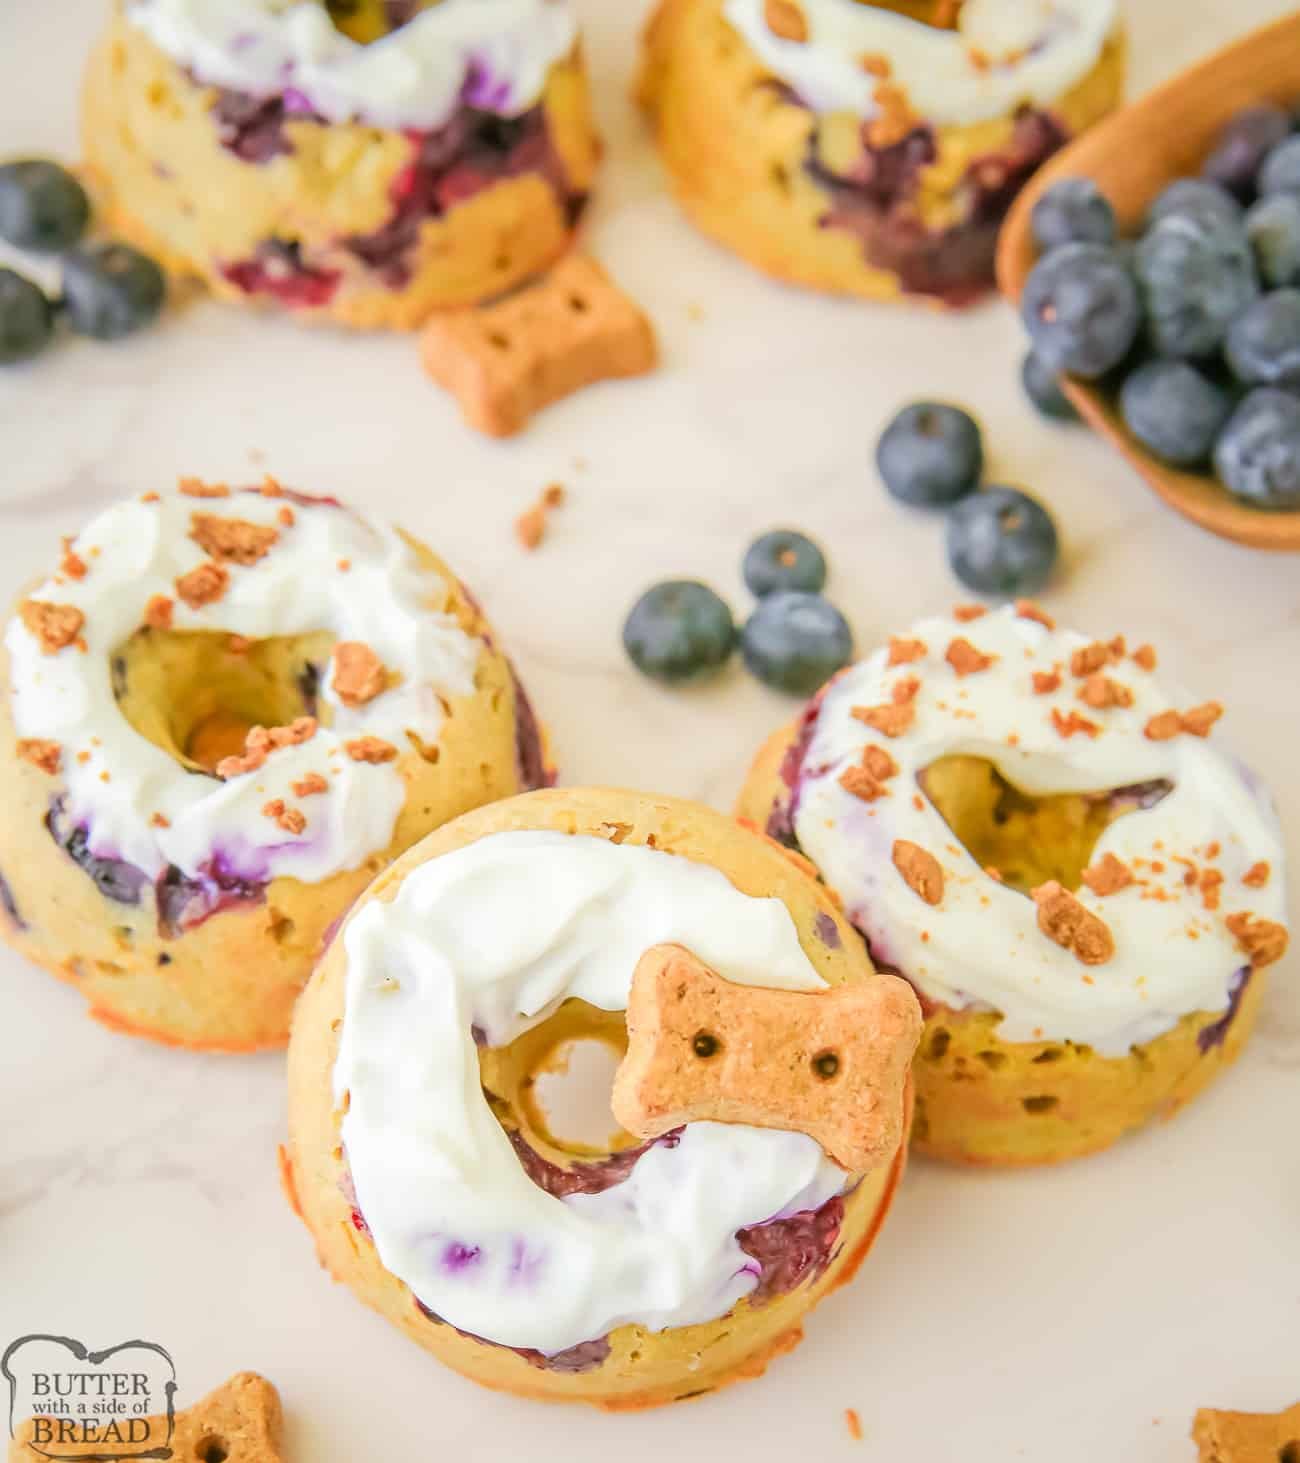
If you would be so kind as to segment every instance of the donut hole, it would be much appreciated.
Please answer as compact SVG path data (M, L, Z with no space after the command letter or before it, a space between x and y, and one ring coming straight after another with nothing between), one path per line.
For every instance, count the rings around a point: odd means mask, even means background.
M167 631L145 628L135 634L111 656L112 686L120 710L133 729L191 771L211 772L224 757L241 754L248 731L254 726L283 726L303 715L318 715L319 667L328 662L333 638L326 632L311 635L248 640L223 632Z
M950 755L930 764L920 775L920 787L976 862L1007 886L1025 893L1053 879L1069 891L1079 888L1100 836L1118 819L1158 801L1172 789L1168 782L1102 792L1032 795L1015 786L991 760L969 755Z
M479 1049L480 1077L491 1106L507 1130L514 1129L530 1148L553 1161L602 1158L636 1145L641 1141L622 1129L612 1114L611 1095L614 1077L628 1047L624 1013L602 1011L577 998L566 1000L555 1013L505 1047Z

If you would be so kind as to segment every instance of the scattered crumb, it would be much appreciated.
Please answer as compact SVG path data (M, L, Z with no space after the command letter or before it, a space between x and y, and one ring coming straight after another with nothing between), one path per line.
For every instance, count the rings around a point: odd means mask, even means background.
M200 565L193 570L177 579L174 586L178 595L187 606L196 610L206 605L220 600L224 595L229 583L229 572L223 565L213 562L209 562Z
M230 488L224 484L210 484L197 477L190 476L179 479L179 491L184 495L197 498L206 499L226 498L230 496Z
M1115 955L1114 937L1105 922L1089 910L1057 881L1050 881L1030 891L1037 907L1039 928L1058 945L1074 954L1081 963L1092 966L1106 963Z
M847 1408L844 1415L846 1424L850 1437L855 1441L861 1441L863 1435L860 1418L856 1410L852 1408Z
M938 906L942 900L944 888L944 876L941 866L931 853L914 843L901 839L894 842L892 853L892 861L906 882L923 901L932 906Z
M775 35L782 39L798 43L806 42L809 34L807 22L802 10L796 0L765 0L764 16L767 27Z
M166 630L172 628L174 612L174 601L165 595L153 595L147 603L144 614L144 624L151 629Z
M1040 695L1050 694L1058 690L1062 682L1062 678L1059 671L1054 670L1050 672L1037 671L1033 673L1032 680L1034 693Z
M353 641L338 642L333 649L334 672L331 686L345 706L354 707L367 704L385 691L388 684L388 672L378 655L366 644Z
M190 538L215 560L250 566L266 555L279 538L279 530L273 526L256 524L245 520L223 518L213 515L196 513L192 516Z
M991 666L996 658L980 651L968 640L963 637L957 637L950 643L945 654L945 659L959 677L984 671Z
M57 741L36 738L18 739L16 750L18 756L48 775L54 776L59 772L62 761L62 747Z
M928 652L928 648L922 640L894 636L890 638L887 665L891 667L907 663L911 663L923 658Z
M37 639L44 654L51 655L78 641L85 619L83 612L74 606L29 600L24 600L20 608L20 617L25 628Z
M394 745L374 736L364 736L345 742L344 748L349 758L355 761L371 764L380 764L395 760L398 756L398 750Z
M322 794L328 791L329 784L325 778L318 773L312 772L291 784L291 789L295 796L301 798Z

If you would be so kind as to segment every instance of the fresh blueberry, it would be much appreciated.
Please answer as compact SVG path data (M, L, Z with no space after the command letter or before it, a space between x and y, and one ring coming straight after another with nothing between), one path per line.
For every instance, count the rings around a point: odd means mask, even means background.
M49 342L53 329L53 310L46 296L35 284L11 270L0 268L0 364L9 364L27 359L39 353Z
M817 545L805 536L792 530L778 530L764 534L751 545L743 561L743 577L751 593L760 598L777 591L792 590L819 593L827 581L827 567L825 558Z
M1120 397L1122 415L1130 432L1151 452L1170 465L1191 467L1207 461L1214 441L1231 411L1232 399L1187 362L1156 359L1141 366L1124 380Z
M1180 178L1168 185L1158 196L1147 212L1145 226L1147 231L1164 218L1176 214L1208 215L1229 222L1239 222L1242 214L1241 206L1228 191L1217 183L1202 179Z
M155 261L124 244L108 244L75 251L65 259L63 271L63 299L69 326L76 333L107 341L118 340L150 324L158 315L165 299L165 279Z
M623 646L635 666L646 675L673 685L713 673L728 660L736 644L736 630L730 609L713 590L693 580L666 581L649 589L634 605L623 627Z
M1238 380L1249 386L1277 386L1292 389L1300 388L1300 289L1281 289L1260 297L1231 324L1227 336L1225 352L1229 366Z
M1213 455L1216 472L1229 491L1259 508L1279 510L1300 510L1300 400L1288 391L1263 386L1250 392L1241 402L1218 438Z
M889 492L897 499L912 506L935 507L948 505L977 488L982 471L984 455L980 427L967 411L944 403L920 402L904 407L893 419L880 438L876 455L877 467Z
M1300 195L1277 193L1259 200L1246 214L1245 228L1254 253L1261 280L1266 289L1276 289L1300 282Z
M772 688L794 695L808 696L853 658L852 632L842 614L820 595L795 591L782 591L763 597L741 632L741 651L748 670L758 679Z
M1116 235L1115 215L1110 203L1089 178L1067 178L1053 185L1035 203L1031 213L1031 230L1040 250L1044 253L1068 242L1112 243Z
M1022 316L1036 353L1047 370L1095 380L1121 361L1130 350L1141 323L1139 296L1132 276L1113 250L1100 245L1077 243L1055 249L1036 264L1027 279L1021 303Z
M990 487L964 500L951 511L946 524L946 547L951 568L963 584L977 593L1008 596L1035 593L1045 585L1055 565L1060 547L1053 519L1037 501L1020 491L1005 487Z
M0 237L16 247L38 253L58 253L73 247L84 234L90 215L90 205L85 191L75 177L56 163L39 160L21 160L0 166Z
M1202 177L1223 187L1243 202L1249 201L1255 194L1257 176L1264 159L1270 151L1291 134L1291 118L1285 109L1273 104L1264 103L1246 108L1236 114L1223 128L1215 145L1201 167Z
M1259 192L1265 196L1280 192L1300 193L1300 136L1292 136L1275 147L1269 152L1261 167L1258 178Z
M1173 213L1161 219L1139 242L1135 270L1145 307L1149 337L1157 352L1164 356L1191 358L1209 355L1221 345L1230 323L1257 297L1258 283L1251 247L1241 226L1206 213Z
M1021 377L1025 393L1036 408L1046 417L1060 421L1074 421L1078 419L1077 411L1062 389L1059 376L1048 368L1033 350L1027 352L1022 362Z

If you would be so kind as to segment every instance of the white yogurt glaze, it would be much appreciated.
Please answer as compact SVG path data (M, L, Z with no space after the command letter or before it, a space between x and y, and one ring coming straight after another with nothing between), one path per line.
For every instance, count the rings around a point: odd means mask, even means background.
M514 116L539 100L551 66L569 54L576 40L576 23L567 0L443 0L396 31L366 46L336 31L323 4L301 0L128 0L126 16L169 56L203 82L260 97L284 95L292 107L336 123L354 120L385 128L435 129L448 120L463 99L485 110Z
M55 741L61 749L60 785L66 788L65 824L87 826L90 853L125 860L154 879L170 864L189 876L201 875L216 856L225 868L259 881L287 875L312 883L353 867L390 842L406 789L395 763L369 764L348 757L344 743L369 734L409 751L408 729L428 743L436 743L444 716L438 695L469 695L482 645L447 615L428 607L445 602L447 584L421 565L397 531L326 503L291 503L292 526L279 521L289 501L252 490L217 500L178 496L123 502L100 515L72 543L88 570L82 579L60 574L30 592L33 600L73 606L84 613L84 652L72 645L49 655L16 616L4 636L10 659L11 709L19 737ZM156 594L173 600L174 629L228 632L252 640L330 631L338 640L366 643L401 680L363 706L344 706L334 689L332 663L322 669L319 699L330 708L330 724L304 743L274 751L260 769L224 780L195 775L136 731L120 711L112 684L111 655L143 625L147 602ZM175 580L209 559L189 535L195 513L276 526L279 537L263 558L248 567L229 564L230 585L221 600L192 610L177 595ZM262 811L274 798L302 811L307 821L302 834L290 835ZM291 786L313 772L328 780L328 792L299 798Z
M863 56L885 57L892 69L890 81L904 91L911 109L920 118L941 125L971 124L1002 116L1023 103L1046 106L1061 96L1096 63L1117 19L1116 0L965 0L956 31L941 30L858 0L797 0L809 27L806 41L787 40L774 34L765 21L765 0L725 0L725 15L766 65L817 112L850 112L872 118L879 109L874 94L881 80L863 70Z
M778 899L745 896L713 867L646 848L548 831L494 834L412 870L392 901L372 900L352 918L343 935L348 964L344 1023L334 1077L336 1099L350 1098L341 1131L359 1204L383 1262L435 1314L479 1338L553 1354L633 1322L658 1330L717 1319L756 1285L755 1263L735 1242L738 1229L820 1206L843 1189L847 1176L804 1134L713 1123L689 1124L676 1147L656 1146L643 1155L626 1180L599 1194L554 1198L530 1181L481 1090L473 1027L499 1047L543 1020L571 996L612 1012L625 1009L635 964L652 944L677 941L734 982L802 991L825 985L801 949L790 913Z
M884 648L834 682L826 695L803 765L794 825L800 847L844 898L848 915L868 936L877 958L900 969L925 996L954 1008L980 1005L1003 1013L998 1034L1007 1041L1072 1040L1114 1056L1167 1031L1188 1012L1225 1010L1235 974L1248 962L1224 920L1236 910L1285 923L1284 854L1280 831L1268 799L1217 741L1187 734L1154 742L1143 731L1149 718L1172 708L1186 712L1195 702L1127 658L1103 672L1133 692L1132 707L1095 711L1080 703L1069 660L1088 640L1075 632L1049 629L1007 607L966 624L946 617L924 620L907 633L928 647L924 659L891 667ZM989 759L1012 784L1031 795L1100 792L1166 778L1174 790L1154 807L1118 818L1100 837L1092 862L1111 852L1135 871L1135 884L1102 898L1081 887L1076 897L1107 923L1115 939L1114 958L1088 967L1040 931L1035 903L987 875L958 841L917 780L928 765L952 753ZM898 838L917 844L939 860L945 880L941 905L932 908L913 891L891 860ZM899 766L887 796L864 802L839 785L844 769L860 764L868 744L884 748ZM886 737L852 715L853 708L889 704L894 683L917 676L914 725L900 737ZM997 659L989 669L960 677L944 658L951 641L961 637ZM1183 858L1223 873L1218 910L1205 909L1201 891L1185 886ZM1101 727L1100 735L1063 737L1050 720L1053 711L1079 713ZM1062 669L1059 691L1035 695L1032 675ZM1246 887L1242 876L1260 861L1271 866L1265 887Z

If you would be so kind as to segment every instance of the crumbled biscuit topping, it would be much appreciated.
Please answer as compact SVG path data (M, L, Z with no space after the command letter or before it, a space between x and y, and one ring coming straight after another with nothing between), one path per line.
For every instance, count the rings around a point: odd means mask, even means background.
M291 783L291 790L296 797L303 798L327 793L329 785L327 781L321 774L313 772Z
M1284 955L1289 943L1289 936L1285 927L1273 921L1257 918L1250 913L1240 912L1227 915L1225 923L1240 947L1249 958L1253 968L1258 969L1274 963Z
M1132 706L1134 698L1131 689L1112 679L1097 672L1086 678L1078 693L1080 701L1092 708L1098 710L1117 708L1126 708Z
M1072 953L1083 964L1093 966L1107 963L1115 954L1114 937L1106 923L1088 909L1072 894L1055 880L1033 889L1032 896L1037 906L1039 928L1054 942Z
M863 72L879 79L888 79L892 74L892 64L887 56L878 52L863 53L859 58L859 65Z
M1154 741L1166 741L1184 733L1203 738L1208 736L1211 730L1224 713L1224 707L1218 702L1206 702L1183 713L1173 710L1162 712L1149 719L1144 730L1147 738Z
M262 809L263 815L274 820L281 829L295 835L302 833L306 826L306 818L300 810L287 807L283 799L276 798L268 802Z
M60 743L52 740L36 738L18 739L16 750L18 756L48 775L56 775L60 770L62 759L62 749Z
M355 761L371 764L381 764L395 760L398 756L398 749L390 743L374 736L364 736L345 742L344 748L349 758Z
M1051 616L1033 601L1021 598L1015 601L1015 611L1018 617L1036 622L1040 624L1050 631L1056 630L1056 623Z
M944 875L940 865L933 855L915 843L900 839L895 841L892 852L892 862L911 889L928 905L937 906L941 903L944 890Z
M852 795L864 801L869 802L888 795L888 788L864 766L851 766L842 773L839 780L840 785Z
M887 665L891 667L914 662L925 657L929 650L924 642L918 639L893 636L889 641Z
M872 776L882 781L897 775L899 769L897 763L887 750L874 744L870 744L864 749L863 766Z
M1112 853L1107 852L1099 862L1084 870L1081 877L1083 882L1092 892L1100 897L1109 896L1135 883L1135 877L1130 867Z
M316 734L318 723L314 717L300 717L287 726L271 728L255 726L246 735L244 754L221 759L216 768L217 776L226 779L260 769L273 751L290 746L303 744Z
M984 654L968 640L963 637L957 637L950 643L945 654L945 659L960 678L987 670L995 661L996 657Z
M1153 646L1149 644L1143 644L1133 651L1131 658L1141 669L1152 673L1157 668L1157 655Z
M180 479L179 490L183 495L203 499L215 499L226 498L230 496L230 488L224 484L208 484L198 477L188 476Z
M951 617L960 623L969 623L984 617L988 612L984 605L969 603L954 606Z
M1050 694L1059 689L1062 683L1062 677L1059 671L1054 670L1050 672L1035 671L1032 676L1033 692L1038 695Z
M229 584L229 571L220 563L208 562L198 566L176 580L174 586L179 597L189 608L196 610L219 600L224 596Z
M802 43L807 41L809 33L806 17L796 0L765 0L764 16L768 29L781 39Z
M76 580L83 580L89 572L86 563L73 549L73 538L66 537L62 540L63 554L60 566L60 572L70 578Z
M1261 888L1267 885L1270 875L1270 864L1266 861L1260 861L1251 865L1243 876L1242 881L1246 886L1253 888Z
M1095 739L1101 733L1101 727L1072 709L1067 713L1063 713L1058 707L1051 710L1051 721L1054 728L1063 739L1069 739L1073 736L1081 733Z
M174 601L168 597L160 594L151 597L146 605L144 613L144 624L151 629L166 630L172 628L174 615Z
M77 642L85 622L84 612L74 606L27 599L20 605L20 617L25 628L37 639L44 654L51 655Z
M224 518L214 515L196 513L192 516L190 538L215 560L249 566L264 557L279 538L279 530L274 526L257 524L245 520Z
M890 80L880 80L873 90L873 99L879 111L866 127L867 142L875 148L888 148L904 140L918 123L905 90Z
M388 671L376 653L366 644L359 642L339 642L333 649L334 674L331 686L346 706L355 707L366 704L384 692L388 684Z
M910 700L872 707L852 707L851 715L889 738L895 738L904 734L915 721L915 708Z

